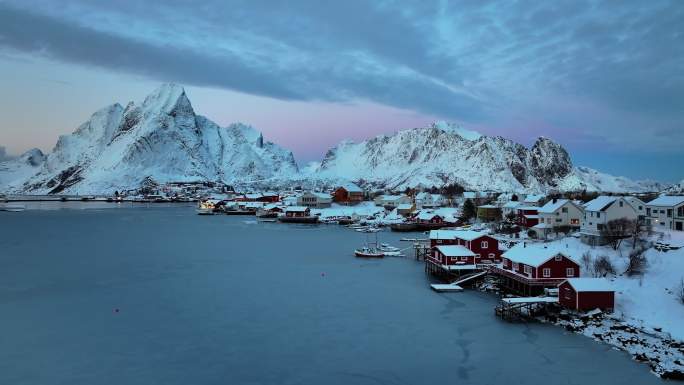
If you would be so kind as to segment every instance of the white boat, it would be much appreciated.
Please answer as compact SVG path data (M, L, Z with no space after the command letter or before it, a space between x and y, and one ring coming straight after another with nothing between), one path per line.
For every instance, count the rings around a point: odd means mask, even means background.
M363 247L355 250L355 255L356 257L367 258L381 258L385 256L383 252L378 249L371 247Z
M357 232L370 233L376 233L381 231L381 229L376 227L362 227L364 228L360 228L356 229Z
M4 205L0 206L0 211L13 212L22 212L26 209L25 206L16 204L7 204L9 205Z
M389 252L396 252L401 251L401 249L390 245L386 243L382 243L380 244L380 248L382 251Z

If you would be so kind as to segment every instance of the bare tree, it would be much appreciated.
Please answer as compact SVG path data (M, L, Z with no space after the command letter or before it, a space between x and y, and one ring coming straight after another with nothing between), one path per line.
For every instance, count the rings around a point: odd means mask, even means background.
M591 253L587 251L588 252L583 253L582 257L581 258L582 265L585 271L589 272L592 265L592 260Z
M615 270L612 264L607 256L603 255L594 260L593 265L594 277L604 277L609 274L615 274Z
M637 231L635 228L639 226L637 220L633 220L626 218L619 218L607 222L601 229L600 232L601 237L607 240L615 250L618 248L620 240L634 235Z
M639 275L644 273L647 263L645 255L646 247L639 246L631 251L628 257L629 259L629 263L625 273L630 276L639 274Z

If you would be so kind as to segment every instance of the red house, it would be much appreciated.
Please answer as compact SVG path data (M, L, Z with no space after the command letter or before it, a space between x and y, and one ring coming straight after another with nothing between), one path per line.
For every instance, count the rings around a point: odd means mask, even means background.
M469 250L474 254L474 263L496 263L501 262L501 252L499 248L498 240L487 234L470 230L432 230L430 233L430 246L433 248L440 245L459 245L463 246Z
M440 225L444 223L444 218L441 216L435 213L430 213L422 212L416 217L416 221L418 224L429 225Z
M597 309L597 308L606 311L612 311L614 308L614 290L610 286L609 281L603 278L572 278L564 281L558 286L559 304L566 308L581 311L587 311Z
M543 288L554 288L568 278L576 278L580 276L580 267L575 258L571 256L571 250L565 245L558 243L540 244L529 244L524 242L515 246L502 254L502 268L496 267L492 270L502 278L501 283L504 288L526 295L534 295L543 292Z
M539 207L531 206L516 207L517 217L517 224L524 227L531 228L539 223L539 216L538 211Z
M341 186L334 190L333 195L333 201L343 204L355 204L364 201L364 193L362 189L353 183L350 183L345 185Z
M437 263L448 266L457 265L475 265L475 254L471 251L463 246L459 245L439 245L432 248L431 258Z
M285 216L288 217L309 217L310 215L310 208L303 206L290 206L285 208Z

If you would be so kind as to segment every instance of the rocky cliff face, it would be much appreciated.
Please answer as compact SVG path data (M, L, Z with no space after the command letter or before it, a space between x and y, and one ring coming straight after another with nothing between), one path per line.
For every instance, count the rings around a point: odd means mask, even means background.
M98 111L72 134L60 137L54 149L37 172L13 188L22 192L39 193L73 193L78 194L101 193L137 188L145 180L153 180L160 183L203 180L220 181L228 183L247 182L298 173L292 153L270 142L264 142L263 137L249 126L238 124L223 128L204 117L196 115L182 87L171 84L165 84L146 97L142 104L130 103L124 108L116 103Z

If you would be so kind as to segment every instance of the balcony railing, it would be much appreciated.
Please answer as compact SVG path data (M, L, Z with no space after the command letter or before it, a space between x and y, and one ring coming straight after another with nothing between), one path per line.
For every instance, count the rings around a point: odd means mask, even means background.
M490 268L490 272L508 277L526 285L531 286L548 286L557 285L564 281L567 278L533 278L527 277L513 271L494 266Z

